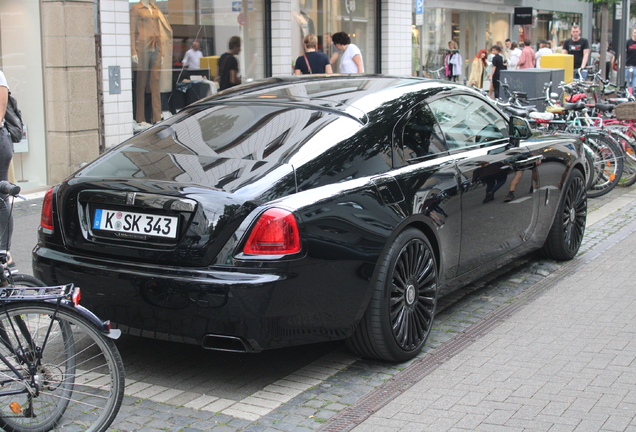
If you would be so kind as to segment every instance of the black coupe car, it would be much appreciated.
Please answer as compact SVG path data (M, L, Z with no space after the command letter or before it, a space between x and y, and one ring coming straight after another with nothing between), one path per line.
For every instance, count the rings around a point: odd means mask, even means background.
M533 136L526 120L507 117L477 92L453 83L403 77L339 75L272 78L231 89L197 103L112 149L46 193L38 242L32 254L35 275L51 285L72 282L82 287L83 303L130 334L199 344L208 349L253 352L278 347L341 339L361 355L393 362L412 358L420 351L432 327L438 297L538 248L549 257L563 261L576 255L584 234L587 205L581 143L575 138L560 136Z

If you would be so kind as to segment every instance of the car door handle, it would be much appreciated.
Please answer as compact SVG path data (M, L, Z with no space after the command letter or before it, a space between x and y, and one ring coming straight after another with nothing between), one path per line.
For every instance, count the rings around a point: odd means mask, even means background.
M516 164L524 165L539 162L542 158L544 156L540 155L536 155L538 156L533 156L526 159L523 159L515 161Z

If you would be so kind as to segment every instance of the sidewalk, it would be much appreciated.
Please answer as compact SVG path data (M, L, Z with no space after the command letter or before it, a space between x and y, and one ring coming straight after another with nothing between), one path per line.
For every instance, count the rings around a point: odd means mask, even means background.
M636 239L636 194L630 192L610 202L591 214L586 243L580 256L464 332L435 353L412 365L334 417L319 429L325 431L524 431L615 431L636 430L636 272L632 256Z

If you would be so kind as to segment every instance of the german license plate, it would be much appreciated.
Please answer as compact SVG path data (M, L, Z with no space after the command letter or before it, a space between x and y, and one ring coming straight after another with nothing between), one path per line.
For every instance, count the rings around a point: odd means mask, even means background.
M93 229L125 233L140 234L159 237L176 238L177 234L177 230L178 218L171 216L162 216L112 210L100 209L96 209L93 224Z

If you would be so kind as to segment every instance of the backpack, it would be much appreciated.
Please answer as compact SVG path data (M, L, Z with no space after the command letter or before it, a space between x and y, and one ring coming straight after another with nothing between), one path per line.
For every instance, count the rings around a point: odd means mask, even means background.
M7 105L5 115L5 126L9 132L13 143L18 143L22 140L23 136L23 124L22 119L21 112L18 107L16 100L9 91Z

